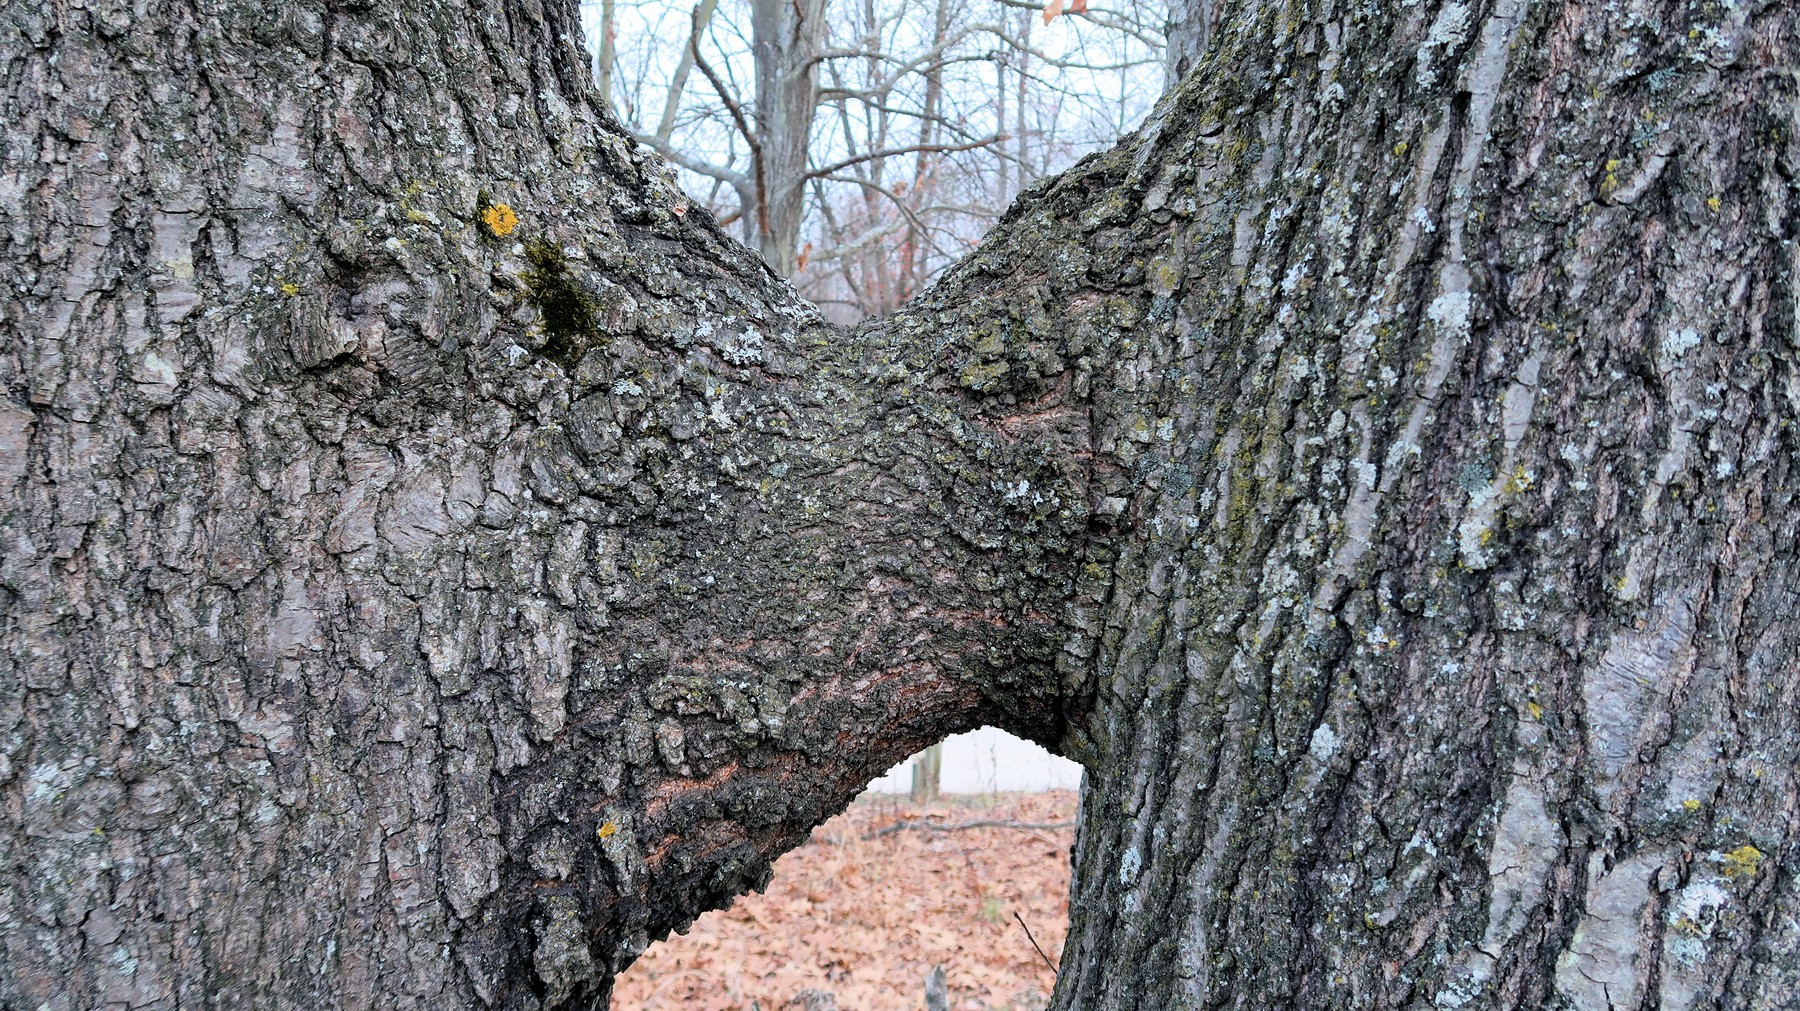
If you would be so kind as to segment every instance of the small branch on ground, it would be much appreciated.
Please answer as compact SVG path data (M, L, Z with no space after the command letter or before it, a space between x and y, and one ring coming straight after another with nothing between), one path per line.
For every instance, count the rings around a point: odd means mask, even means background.
M1057 972L1057 968L1051 961L1036 941L1021 915L1016 910L1013 915L1022 928L1033 947L1053 974Z
M867 840L881 837L905 830L940 831L955 831L982 828L1004 828L1030 830L1050 830L1072 828L1076 823L1072 821L1035 823L1001 819L981 819L955 823L941 823L911 820L901 821L872 832L864 833L861 838Z

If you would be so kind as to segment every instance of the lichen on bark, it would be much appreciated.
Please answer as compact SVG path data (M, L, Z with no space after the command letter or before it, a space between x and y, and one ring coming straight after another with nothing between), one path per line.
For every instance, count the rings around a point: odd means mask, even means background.
M1795 481L1796 443L1794 22L1781 5L1213 4L1200 62L1139 133L1026 195L981 246L906 310L848 332L831 326L681 196L594 100L569 3L245 6L6 7L0 180L4 275L0 623L0 1004L591 1007L646 944L767 879L771 862L891 763L949 732L993 722L1082 760L1089 770L1058 1008L1770 1006L1795 985ZM507 238L481 216L500 201L517 215Z

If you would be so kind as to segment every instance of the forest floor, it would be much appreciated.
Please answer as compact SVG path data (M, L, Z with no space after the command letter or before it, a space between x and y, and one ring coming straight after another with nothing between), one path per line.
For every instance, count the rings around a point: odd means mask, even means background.
M867 794L814 832L810 841L777 861L767 893L740 897L730 909L703 915L688 933L655 945L618 980L613 1007L622 1011L914 1011L925 1007L925 976L936 965L946 970L950 1008L956 1011L1042 1011L1055 976L1020 925L1021 918L1052 963L1059 957L1068 919L1067 895L1076 793L951 795L919 807L900 796Z

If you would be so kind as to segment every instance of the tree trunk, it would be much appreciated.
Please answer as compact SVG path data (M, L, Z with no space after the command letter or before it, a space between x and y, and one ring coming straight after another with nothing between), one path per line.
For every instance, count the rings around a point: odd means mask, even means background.
M819 101L818 68L825 35L824 0L750 0L755 70L755 119L763 165L763 203L750 224L755 245L778 276L788 278L795 272L813 122Z
M928 747L914 759L910 797L915 804L923 804L935 802L939 796L941 784L942 758L942 743L937 743Z
M0 670L0 1007L604 1007L613 975L650 941L766 878L769 863L886 767L949 733L993 722L1089 767L1057 1008L1778 1007L1800 983L1798 560L1795 23L1791 5L1681 6L1220 4L1203 60L1134 138L1026 195L979 250L901 314L838 332L670 187L597 102L569 3L164 4L5 8L4 249Z
M600 22L600 37L595 59L596 73L596 86L601 100L610 110L613 99L613 80L615 60L615 45L616 21L614 0L602 0ZM692 54L684 54L690 59Z
M1168 18L1164 26L1164 58L1166 86L1172 90L1187 73L1198 65L1210 38L1213 13L1217 0L1171 0L1168 7Z
M701 0L692 11L687 44L683 47L671 76L654 136L656 141L667 144L672 137L685 88L694 64L695 54L717 8L718 0Z
M933 12L933 27L931 39L931 63L924 71L923 93L916 142L920 150L916 154L913 174L904 196L912 211L907 217L906 236L900 250L899 283L894 308L917 295L924 286L930 271L934 236L924 228L920 214L927 212L929 202L944 202L936 175L945 155L927 149L940 143L944 83L945 57L942 53L951 28L951 10L949 0L937 0Z
M1061 180L1040 203L1015 212L1008 238L1078 219L1090 228L1087 285L1102 265L1145 280L1133 303L1094 293L1089 310L1144 320L1095 398L1094 443L1133 477L1085 705L1066 742L1090 767L1058 1008L1232 1007L1791 1008L1800 987L1800 876L1796 872L1800 506L1796 305L1796 8L1789 3L1699 7L1497 1L1365 8L1222 2L1204 58L1133 142ZM1082 296L1049 282L1038 298L1075 322ZM1082 276L1050 254L1041 259L1071 289ZM1014 253L1014 292L1034 268Z

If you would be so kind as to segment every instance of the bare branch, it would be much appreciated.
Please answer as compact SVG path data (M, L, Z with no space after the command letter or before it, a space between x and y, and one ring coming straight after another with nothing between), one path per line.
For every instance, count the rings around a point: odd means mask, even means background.
M966 143L949 145L937 144L923 144L872 151L850 157L821 168L810 170L807 174L807 178L828 178L845 169L860 164L880 159L910 154L929 153L952 153L995 145L1009 139L1006 134L998 134L994 136Z
M878 830L863 834L863 840L878 838L906 830L916 830L946 832L983 828L1003 828L1040 831L1065 829L1074 827L1074 821L1033 823L1006 819L976 819L954 823L946 823L918 820L905 820L896 822Z
M633 136L642 143L650 147L666 160L697 174L712 178L740 190L747 190L751 181L742 174L721 166L702 161L687 154L682 150L655 136L633 132Z
M751 129L738 103L732 99L729 89L700 54L698 48L698 31L690 36L689 50L697 67L707 79L726 108L750 149L754 177L756 214L760 233L766 235L770 230L767 207L767 189L762 148L759 138ZM698 24L698 7L695 12L695 21Z
M672 135L680 102L699 42L716 9L718 0L702 0L691 16L692 27L688 46L684 48L673 74L655 136L661 141L666 143Z

